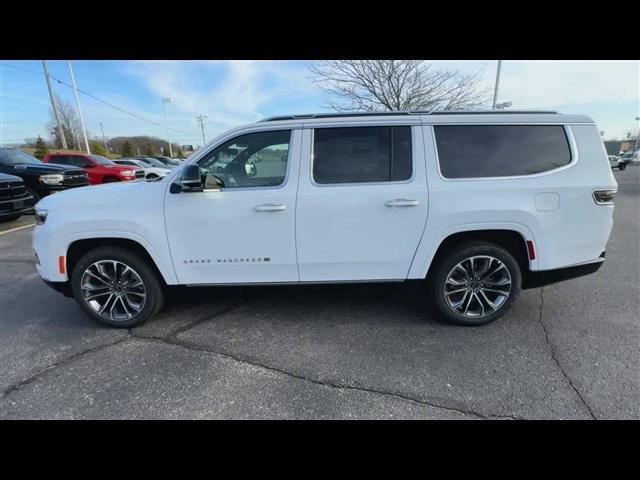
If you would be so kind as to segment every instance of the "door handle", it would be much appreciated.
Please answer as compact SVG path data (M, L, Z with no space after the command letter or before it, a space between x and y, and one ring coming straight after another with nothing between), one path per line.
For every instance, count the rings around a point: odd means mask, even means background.
M407 207L416 206L420 205L418 200L403 199L393 199L395 200L390 200L384 203L388 207Z
M286 209L286 205L280 204L264 204L253 207L255 208L253 209L258 212L269 211L282 211Z

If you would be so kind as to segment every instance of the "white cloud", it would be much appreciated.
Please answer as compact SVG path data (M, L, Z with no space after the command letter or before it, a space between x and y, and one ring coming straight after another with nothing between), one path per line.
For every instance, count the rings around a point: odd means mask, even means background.
M126 72L140 78L148 89L160 98L168 96L174 100L166 109L171 124L187 122L195 126L195 114L206 114L208 136L219 133L231 127L245 123L254 122L265 116L265 112L271 103L281 99L286 103L317 93L313 86L306 78L306 68L302 65L293 65L286 62L258 61L211 61L207 62L146 61L127 64Z

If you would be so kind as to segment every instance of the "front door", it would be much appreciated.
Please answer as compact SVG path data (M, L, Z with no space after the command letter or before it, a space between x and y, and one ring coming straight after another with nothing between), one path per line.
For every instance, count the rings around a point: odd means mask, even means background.
M237 136L214 148L197 162L203 175L204 191L172 194L167 190L165 205L166 228L172 258L179 281L184 284L297 282L299 278L297 269L295 243L295 215L301 131L287 129L256 132Z
M426 223L428 198L422 137L420 127L407 125L364 126L306 129L304 135L296 226L300 281L347 281L398 280L406 278Z

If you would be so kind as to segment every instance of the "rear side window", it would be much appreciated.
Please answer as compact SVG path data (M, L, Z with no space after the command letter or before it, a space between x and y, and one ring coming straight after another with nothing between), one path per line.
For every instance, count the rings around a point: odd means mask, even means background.
M411 127L406 126L398 127L357 127L314 129L314 140L313 177L318 184L329 184L375 182L401 181L409 179L412 174L411 135Z
M446 178L467 178L517 176L536 174L565 166L571 162L571 153L567 137L563 126L533 125L441 125L434 128L441 173Z

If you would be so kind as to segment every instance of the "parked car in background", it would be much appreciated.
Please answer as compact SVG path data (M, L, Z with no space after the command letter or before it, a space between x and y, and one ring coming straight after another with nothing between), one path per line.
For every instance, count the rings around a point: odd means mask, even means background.
M145 163L158 168L163 168L171 170L172 169L176 167L172 165L168 165L152 157L138 156L136 157L131 157L135 160L139 160L144 162Z
M131 158L122 158L113 160L115 164L138 168L142 168L144 172L145 179L148 181L154 180L166 176L171 170L167 168L162 167L158 167L139 159Z
M182 163L176 159L164 156L154 156L152 157L162 162L166 165L175 167L180 165Z
M43 160L46 163L54 163L82 168L87 173L90 184L97 184L115 182L140 180L144 179L144 171L138 167L134 168L116 164L112 161L106 158L101 156L72 151L58 151L46 154Z
M621 165L620 161L620 157L615 155L608 155L609 162L612 169L617 168L621 169L619 170L624 170L626 167L626 162Z
M89 180L85 171L74 166L45 163L19 149L2 147L0 151L0 172L19 177L23 180L27 192L37 200L48 195L59 191L89 185Z
M619 158L621 169L623 169L622 166L623 162L626 165L640 165L640 149L636 150L637 151L630 150L622 154Z
M597 125L588 116L537 112L498 112L394 112L343 115L333 114L276 117L228 131L194 154L187 163L156 182L118 184L45 198L38 204L32 245L37 255L37 272L53 288L75 298L80 308L92 318L112 326L130 328L154 316L163 306L166 285L295 284L423 280L428 300L448 322L466 325L484 325L504 315L524 290L596 272L602 266L612 227L617 184L608 162ZM225 158L230 151L237 152L228 163Z
M21 215L33 212L33 206L36 200L32 195L27 192L24 181L19 177L2 173L0 173L0 221L10 221L19 218Z

